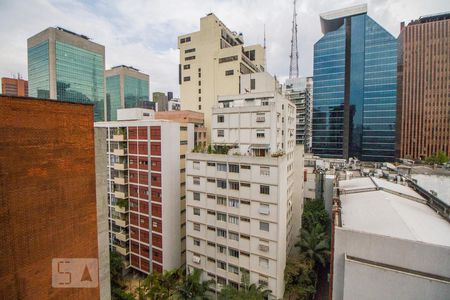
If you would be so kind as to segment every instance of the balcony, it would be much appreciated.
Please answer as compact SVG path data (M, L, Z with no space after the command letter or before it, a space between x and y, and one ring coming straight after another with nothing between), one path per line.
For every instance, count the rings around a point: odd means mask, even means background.
M116 240L117 238L119 241L123 241L124 242L128 241L129 237L129 235L125 232L122 231L122 232L115 233Z
M116 184L123 185L127 185L128 183L128 179L125 177L114 177L114 183Z
M117 252L125 256L128 255L128 249L124 247L118 245L114 245L116 252Z
M119 141L117 142L124 141L125 141L125 135L123 134L114 134L113 137L113 139L111 140L115 141Z
M118 226L123 227L127 227L127 223L129 223L125 220L117 219L114 219L115 224Z
M127 155L126 150L127 149L114 149L113 152L114 155L119 156L125 156Z
M123 170L121 171L127 170L127 164L125 163L114 163L114 169L117 170Z
M127 198L127 194L124 192L119 191L115 191L114 193L115 197L121 199L125 199Z
M128 212L128 208L127 207L115 206L114 205L114 210L119 213L126 213Z

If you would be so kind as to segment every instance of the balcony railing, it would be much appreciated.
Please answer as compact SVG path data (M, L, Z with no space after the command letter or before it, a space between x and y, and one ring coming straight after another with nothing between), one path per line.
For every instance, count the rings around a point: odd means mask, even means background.
M116 251L117 252L125 256L128 255L128 250L127 248L116 245L114 246Z
M126 177L114 177L114 182L115 184L124 185L128 184L128 178Z
M125 199L127 198L127 194L124 192L119 191L115 191L114 193L115 197L121 199Z
M125 156L127 153L126 149L122 148L123 149L115 149L113 150L113 154L117 156Z
M127 170L127 168L128 168L126 163L114 163L114 169L117 170Z
M129 237L129 234L125 232L118 232L120 233L115 233L115 235L116 239L117 239L124 242L128 241Z
M125 141L125 135L123 134L114 134L113 137L113 139L111 140L116 141Z

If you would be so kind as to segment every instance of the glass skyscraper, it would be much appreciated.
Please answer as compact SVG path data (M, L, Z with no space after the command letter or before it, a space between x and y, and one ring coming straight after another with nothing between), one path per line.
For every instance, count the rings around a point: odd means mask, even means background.
M124 108L132 108L137 107L146 108L150 107L149 98L149 76L130 66L121 65L105 71L106 83L107 120L112 121L117 120L117 109Z
M314 154L324 157L346 158L355 157L367 161L390 161L394 159L395 151L397 59L397 40L383 28L367 15L367 7L363 5L321 15L322 30L324 35L314 46L314 75L313 134L312 150Z
M59 28L49 28L28 39L28 65L29 87L29 95L33 97L46 98L83 103L90 103L94 105L94 121L101 121L105 120L105 97L104 74L104 46L92 42L86 36L80 35L58 27Z

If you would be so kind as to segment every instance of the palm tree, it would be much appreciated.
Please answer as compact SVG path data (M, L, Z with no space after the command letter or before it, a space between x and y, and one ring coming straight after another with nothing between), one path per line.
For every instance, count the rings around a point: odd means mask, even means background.
M309 231L302 229L301 232L301 240L294 245L300 248L301 252L307 257L311 259L315 264L319 264L323 267L325 266L326 262L329 258L330 253L329 249L329 245L328 236L323 228L320 224L316 224Z
M137 291L139 298L145 299L146 298L154 300L159 300L172 299L177 291L177 287L182 279L182 271L179 269L177 270L164 271L163 273L154 272L148 275L144 282L143 286L139 287Z
M205 300L210 299L209 295L210 285L214 282L211 280L205 281L201 281L201 277L202 271L198 269L194 269L183 281L177 290L177 294L178 298L182 299L186 299Z
M314 270L314 263L311 259L306 257L303 255L296 255L289 258L286 264L285 271L285 293L284 298L291 300L301 300L310 299L315 292L316 279L316 274Z
M243 299L252 300L262 300L267 299L270 294L271 294L271 290L267 289L266 286L262 285L250 284L250 279L248 273L243 273L241 279L241 286L239 290L238 290L233 287L228 285L223 288L222 289L218 296L218 300L239 300Z

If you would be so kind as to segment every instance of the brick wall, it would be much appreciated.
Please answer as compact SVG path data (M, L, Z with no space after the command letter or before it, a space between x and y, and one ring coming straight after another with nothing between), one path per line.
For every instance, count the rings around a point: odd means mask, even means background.
M52 258L98 258L96 214L95 172L93 126L93 106L55 101L0 96L0 239L0 299L99 299L99 289L55 289L51 287L51 266Z

